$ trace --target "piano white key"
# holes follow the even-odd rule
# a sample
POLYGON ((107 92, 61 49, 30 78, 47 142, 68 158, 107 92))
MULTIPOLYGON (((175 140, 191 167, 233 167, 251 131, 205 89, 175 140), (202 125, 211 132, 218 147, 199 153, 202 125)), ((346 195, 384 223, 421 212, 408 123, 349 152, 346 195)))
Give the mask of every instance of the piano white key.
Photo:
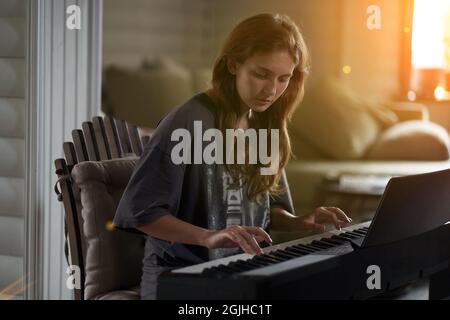
MULTIPOLYGON (((370 226, 370 221, 358 224, 347 227, 340 230, 333 230, 323 233, 307 237, 264 248, 263 249, 263 253, 268 253, 275 250, 283 249, 287 247, 299 244, 309 244, 314 240, 318 240, 322 238, 329 238, 335 235, 339 235, 339 234, 370 226)), ((225 265, 231 262, 239 260, 247 260, 253 258, 253 255, 248 254, 240 254, 203 263, 191 266, 173 270, 170 272, 174 273, 195 274, 201 274, 204 269, 224 264, 225 265)))

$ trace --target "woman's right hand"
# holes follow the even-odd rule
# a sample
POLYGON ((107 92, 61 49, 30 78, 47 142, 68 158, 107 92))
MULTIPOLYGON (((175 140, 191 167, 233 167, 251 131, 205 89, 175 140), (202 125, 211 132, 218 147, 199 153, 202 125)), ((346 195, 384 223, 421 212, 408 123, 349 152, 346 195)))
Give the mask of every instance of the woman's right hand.
POLYGON ((272 240, 267 232, 261 228, 257 227, 241 226, 235 225, 219 231, 209 231, 204 241, 204 245, 209 249, 224 248, 229 248, 240 247, 245 253, 257 255, 264 253, 259 245, 260 242, 265 241, 269 244, 271 244, 272 240))

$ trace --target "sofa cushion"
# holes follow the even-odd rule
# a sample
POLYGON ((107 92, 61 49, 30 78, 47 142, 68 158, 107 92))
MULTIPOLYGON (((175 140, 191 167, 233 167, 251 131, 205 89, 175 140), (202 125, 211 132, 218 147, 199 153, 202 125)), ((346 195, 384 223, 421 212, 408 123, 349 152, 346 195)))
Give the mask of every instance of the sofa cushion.
POLYGON ((421 103, 413 102, 390 102, 386 105, 388 105, 389 109, 393 111, 397 117, 400 122, 414 120, 418 120, 429 121, 430 116, 429 115, 429 111, 426 105, 421 103))
POLYGON ((341 84, 340 80, 330 77, 321 80, 312 87, 306 91, 305 98, 292 118, 293 130, 327 156, 337 159, 356 159, 362 157, 366 151, 375 141, 383 128, 395 123, 396 119, 395 114, 387 108, 370 102, 364 101, 348 88, 341 84))
POLYGON ((106 69, 104 73, 104 84, 103 88, 104 100, 102 107, 102 111, 106 114, 138 126, 153 128, 172 108, 190 98, 193 94, 191 75, 188 71, 167 59, 161 59, 156 62, 152 60, 144 62, 142 68, 138 69, 134 69, 115 66, 111 66, 106 69))
POLYGON ((137 162, 137 158, 128 158, 94 162, 83 162, 76 165, 71 172, 76 186, 80 191, 82 222, 82 232, 86 243, 85 262, 85 299, 92 299, 101 294, 105 295, 118 290, 128 290, 132 287, 139 285, 142 272, 142 263, 144 248, 144 239, 142 235, 134 234, 112 229, 112 221, 119 201, 137 162))
POLYGON ((437 124, 425 121, 405 121, 389 128, 382 134, 366 156, 367 159, 376 160, 436 160, 445 160, 449 159, 450 139, 448 133, 444 128, 437 124))
POLYGON ((316 148, 311 142, 307 141, 305 137, 300 134, 295 130, 290 130, 290 139, 292 147, 293 155, 293 160, 311 160, 318 159, 316 160, 332 159, 330 156, 325 154, 316 148))

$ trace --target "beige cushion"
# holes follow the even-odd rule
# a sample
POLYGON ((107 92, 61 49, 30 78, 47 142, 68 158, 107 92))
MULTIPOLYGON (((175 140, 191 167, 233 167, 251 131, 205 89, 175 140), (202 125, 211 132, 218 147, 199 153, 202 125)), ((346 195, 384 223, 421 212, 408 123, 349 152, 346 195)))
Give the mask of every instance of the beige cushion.
POLYGON ((425 121, 406 121, 395 125, 385 131, 371 149, 367 155, 366 159, 379 160, 445 160, 449 159, 449 153, 450 141, 448 133, 444 128, 437 124, 425 121))
POLYGON ((126 290, 121 290, 113 291, 103 294, 98 295, 93 299, 96 300, 139 300, 140 298, 140 288, 141 287, 137 286, 126 290))
POLYGON ((142 68, 138 69, 134 69, 112 66, 106 69, 104 75, 104 84, 103 91, 105 100, 102 106, 102 111, 106 114, 121 119, 138 126, 149 127, 155 127, 161 118, 167 114, 172 108, 190 98, 193 94, 191 75, 188 71, 166 58, 155 61, 145 61, 142 68))
POLYGON ((426 105, 420 103, 412 102, 389 102, 388 106, 396 115, 400 121, 419 120, 429 121, 429 111, 426 105))
POLYGON ((395 114, 387 108, 377 104, 365 101, 349 89, 342 85, 338 79, 330 77, 323 79, 306 92, 304 101, 299 107, 292 119, 293 130, 326 156, 337 159, 357 159, 362 157, 370 146, 375 142, 381 130, 397 121, 395 114))
POLYGON ((326 159, 330 159, 330 157, 319 151, 313 144, 308 141, 295 130, 290 130, 290 138, 292 147, 293 157, 291 161, 300 160, 326 159))
POLYGON ((83 162, 75 166, 72 173, 76 188, 79 188, 82 210, 82 231, 86 245, 84 254, 85 260, 85 299, 95 299, 102 295, 103 297, 114 296, 113 291, 128 291, 133 287, 139 285, 142 272, 142 263, 144 248, 144 239, 142 235, 133 234, 118 230, 111 230, 109 226, 112 222, 118 203, 135 167, 137 158, 119 159, 97 162, 83 162))
POLYGON ((392 103, 380 103, 373 101, 366 100, 362 100, 363 105, 367 110, 373 117, 377 121, 381 128, 387 128, 399 122, 400 120, 396 113, 392 109, 392 103))

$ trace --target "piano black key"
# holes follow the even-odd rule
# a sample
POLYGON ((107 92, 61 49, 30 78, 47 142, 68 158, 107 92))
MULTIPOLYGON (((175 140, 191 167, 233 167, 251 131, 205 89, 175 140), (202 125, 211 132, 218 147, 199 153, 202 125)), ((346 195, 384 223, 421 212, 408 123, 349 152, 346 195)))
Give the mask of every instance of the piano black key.
POLYGON ((355 232, 351 231, 352 232, 347 232, 345 233, 356 237, 360 237, 363 236, 355 232))
POLYGON ((288 247, 284 249, 287 251, 296 253, 300 255, 305 255, 310 253, 311 252, 301 249, 292 247, 288 247))
POLYGON ((271 265, 275 263, 274 261, 266 258, 261 258, 260 256, 256 256, 252 258, 251 261, 255 263, 260 264, 263 266, 266 266, 271 265))
POLYGON ((351 234, 353 233, 348 231, 340 234, 338 235, 348 236, 346 237, 351 237, 355 238, 356 237, 360 237, 359 235, 351 234))
POLYGON ((324 247, 322 248, 326 249, 334 246, 329 244, 328 244, 322 241, 317 240, 313 240, 311 244, 321 247, 324 247))
POLYGON ((308 251, 310 253, 312 253, 318 251, 317 249, 314 249, 310 247, 306 247, 308 246, 301 244, 297 244, 299 245, 293 245, 292 247, 308 251))
POLYGON ((345 234, 341 234, 339 235, 348 239, 352 240, 360 238, 359 236, 355 236, 350 234, 344 233, 345 234))
POLYGON ((278 251, 273 251, 270 253, 280 254, 278 255, 285 256, 291 258, 297 258, 298 256, 297 254, 290 252, 289 252, 285 250, 276 250, 278 251))
POLYGON ((203 275, 210 275, 212 272, 213 271, 212 268, 205 268, 202 272, 203 275))
POLYGON ((343 241, 348 242, 353 239, 350 239, 352 238, 347 237, 343 234, 339 235, 334 235, 330 238, 333 239, 339 240, 343 241))
POLYGON ((232 267, 237 268, 242 272, 242 271, 246 271, 250 270, 255 269, 255 267, 249 264, 245 264, 241 263, 244 261, 241 261, 237 260, 239 261, 234 261, 229 263, 228 266, 232 267))
POLYGON ((359 234, 363 236, 364 236, 368 233, 366 231, 358 230, 353 230, 353 232, 359 234))
POLYGON ((321 241, 332 244, 334 246, 336 246, 344 244, 348 242, 348 241, 339 240, 328 238, 324 238, 322 239, 321 240, 321 241))
POLYGON ((277 252, 271 252, 271 254, 277 257, 287 260, 292 259, 292 257, 284 255, 283 253, 277 252))
POLYGON ((254 260, 259 261, 266 262, 272 264, 277 263, 282 261, 281 259, 269 256, 265 254, 263 255, 253 257, 254 260))
POLYGON ((356 239, 361 237, 361 236, 348 233, 348 232, 345 233, 341 235, 344 236, 348 237, 352 239, 356 239))
POLYGON ((320 247, 314 244, 307 244, 306 246, 310 248, 315 249, 317 251, 323 250, 325 248, 321 247, 320 247))
POLYGON ((248 266, 249 270, 259 268, 261 267, 261 265, 250 261, 249 260, 243 261, 244 260, 239 260, 235 262, 239 265, 246 268, 247 268, 248 266))
POLYGON ((231 274, 232 273, 241 272, 241 270, 235 267, 228 265, 222 265, 224 264, 217 266, 220 271, 223 271, 231 274))
POLYGON ((289 258, 285 258, 278 256, 274 255, 269 252, 270 253, 266 253, 260 256, 272 257, 271 258, 278 260, 278 262, 282 262, 291 259, 289 258))
POLYGON ((258 267, 261 267, 270 265, 273 264, 267 261, 257 260, 254 258, 244 261, 251 264, 252 264, 258 267))
POLYGON ((218 270, 220 269, 216 266, 208 268, 207 268, 202 271, 202 275, 207 276, 216 276, 227 275, 231 273, 227 271, 218 270))

